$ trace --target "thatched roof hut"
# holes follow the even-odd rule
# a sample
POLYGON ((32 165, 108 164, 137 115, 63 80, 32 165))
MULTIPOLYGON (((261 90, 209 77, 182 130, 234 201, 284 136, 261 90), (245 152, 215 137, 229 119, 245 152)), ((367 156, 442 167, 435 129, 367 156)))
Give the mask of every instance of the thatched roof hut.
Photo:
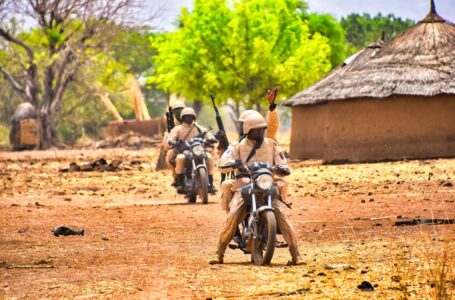
MULTIPOLYGON (((352 56, 321 80, 286 101, 284 105, 293 107, 293 127, 299 130, 293 130, 291 141, 291 156, 298 158, 323 158, 327 160, 352 160, 356 161, 369 160, 396 159, 405 157, 455 156, 455 37, 455 25, 439 16, 436 11, 434 1, 431 1, 431 10, 425 18, 388 43, 382 40, 372 44, 352 56), (438 105, 433 111, 440 109, 449 111, 447 118, 438 120, 448 127, 452 126, 451 136, 445 138, 450 147, 441 152, 419 151, 413 153, 401 147, 395 148, 386 132, 394 128, 383 123, 384 128, 363 133, 379 140, 372 149, 372 140, 357 140, 353 134, 375 118, 382 123, 392 115, 399 119, 406 118, 410 123, 406 125, 414 142, 418 138, 427 143, 424 137, 413 134, 413 128, 419 131, 418 119, 410 120, 403 110, 397 111, 400 105, 411 107, 421 106, 422 111, 428 111, 429 106, 443 100, 448 103, 438 105), (334 105, 338 111, 343 110, 345 118, 350 116, 349 109, 340 105, 352 106, 359 123, 351 121, 349 125, 341 120, 336 121, 334 105), (349 143, 363 143, 369 143, 369 148, 357 151, 349 143), (323 139, 316 142, 322 145, 316 152, 304 150, 313 147, 307 143, 315 142, 318 138, 323 139), (326 128, 343 127, 346 135, 331 132, 326 128), (315 122, 321 125, 305 124, 305 117, 315 122), (317 130, 323 137, 318 137, 313 131, 317 130), (377 116, 370 115, 371 110, 376 111, 377 116), (319 119, 314 115, 318 110, 320 115, 319 119), (391 101, 397 102, 396 106, 391 105, 391 101), (387 146, 388 150, 384 150, 385 139, 387 146), (364 119, 358 119, 360 115, 365 115, 364 119), (339 144, 340 140, 345 140, 345 144, 339 144), (336 147, 330 139, 335 139, 336 147), (316 126, 325 126, 323 130, 316 126), (366 107, 367 102, 372 105, 366 107), (311 109, 312 115, 308 115, 311 109), (364 106, 363 110, 358 107, 364 106)), ((409 140, 410 136, 402 135, 403 140, 409 140)))
POLYGON ((431 96, 442 94, 455 94, 455 25, 439 16, 436 12, 433 4, 430 13, 421 21, 385 45, 381 42, 374 43, 357 53, 331 72, 324 78, 284 103, 288 106, 311 105, 331 101, 360 98, 384 98, 396 95, 408 95, 431 96))

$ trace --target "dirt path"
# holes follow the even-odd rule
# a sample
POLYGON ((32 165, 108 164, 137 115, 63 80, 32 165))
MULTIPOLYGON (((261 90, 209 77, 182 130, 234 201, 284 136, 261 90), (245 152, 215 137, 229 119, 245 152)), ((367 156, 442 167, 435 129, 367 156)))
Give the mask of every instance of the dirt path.
MULTIPOLYGON (((226 253, 226 264, 213 266, 207 264, 215 249, 218 230, 224 216, 216 196, 210 197, 208 205, 189 205, 169 187, 170 177, 166 172, 151 171, 156 150, 143 151, 64 151, 56 153, 42 152, 32 158, 25 154, 2 153, 0 163, 0 298, 126 298, 256 298, 273 297, 296 298, 395 298, 406 294, 412 297, 431 296, 437 289, 437 277, 430 274, 441 260, 444 249, 455 245, 455 225, 397 227, 392 224, 399 218, 428 217, 455 218, 455 187, 455 159, 357 165, 323 166, 311 162, 293 163, 293 174, 289 177, 293 221, 298 234, 305 264, 293 267, 286 266, 289 256, 287 249, 278 249, 271 267, 254 267, 249 262, 249 257, 231 250, 226 253), (128 169, 116 172, 92 172, 60 173, 57 169, 67 166, 70 161, 87 162, 102 156, 109 160, 121 158, 128 169), (54 237, 50 230, 60 224, 85 229, 86 236, 54 237), (375 292, 363 292, 356 287, 365 280, 377 285, 375 292)), ((450 269, 444 280, 444 285, 449 291, 455 287, 453 250, 445 260, 450 269)))

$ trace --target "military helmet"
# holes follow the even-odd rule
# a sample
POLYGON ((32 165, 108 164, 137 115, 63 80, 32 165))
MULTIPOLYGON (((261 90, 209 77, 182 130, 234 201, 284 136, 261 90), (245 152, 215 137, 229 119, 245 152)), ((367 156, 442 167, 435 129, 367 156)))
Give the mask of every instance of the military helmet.
POLYGON ((254 113, 246 117, 243 122, 243 132, 244 134, 248 134, 251 129, 262 128, 267 128, 267 123, 265 119, 262 115, 258 113, 254 113))
POLYGON ((195 117, 196 119, 196 114, 193 108, 189 107, 185 107, 181 112, 180 117, 181 115, 181 118, 186 115, 191 115, 195 117))
POLYGON ((260 114, 258 111, 254 110, 246 110, 242 112, 239 117, 237 121, 240 122, 244 122, 245 118, 253 114, 257 114, 261 115, 260 114))
POLYGON ((176 101, 172 106, 172 108, 173 110, 181 108, 185 108, 186 107, 184 103, 181 101, 176 101))

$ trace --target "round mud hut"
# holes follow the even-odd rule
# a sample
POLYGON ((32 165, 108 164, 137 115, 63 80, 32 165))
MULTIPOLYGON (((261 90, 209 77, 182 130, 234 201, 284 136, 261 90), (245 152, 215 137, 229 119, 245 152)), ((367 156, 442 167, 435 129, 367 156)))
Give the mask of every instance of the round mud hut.
POLYGON ((356 53, 318 82, 286 101, 284 105, 292 107, 292 126, 290 156, 295 159, 321 159, 327 162, 358 162, 426 158, 455 157, 455 25, 439 16, 435 11, 434 1, 431 1, 431 11, 425 18, 386 44, 381 40, 356 53))

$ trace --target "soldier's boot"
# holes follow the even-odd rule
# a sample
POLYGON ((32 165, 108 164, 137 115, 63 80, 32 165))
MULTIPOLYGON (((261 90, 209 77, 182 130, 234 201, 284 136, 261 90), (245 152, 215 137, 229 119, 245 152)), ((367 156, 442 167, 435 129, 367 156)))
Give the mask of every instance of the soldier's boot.
POLYGON ((288 262, 289 265, 299 265, 297 264, 301 263, 301 257, 297 249, 291 249, 291 246, 289 250, 291 254, 291 261, 288 262))
POLYGON ((234 242, 236 242, 240 248, 244 249, 245 247, 246 249, 246 246, 242 238, 239 227, 237 226, 236 232, 233 238, 234 242))
POLYGON ((177 186, 176 184, 177 193, 182 194, 186 193, 185 192, 184 183, 184 174, 177 174, 176 176, 177 186))
POLYGON ((216 254, 216 258, 213 259, 209 261, 209 264, 223 264, 224 262, 224 253, 226 249, 226 246, 218 245, 218 248, 216 254))
POLYGON ((209 181, 208 192, 211 194, 216 194, 217 192, 217 190, 213 183, 213 175, 209 175, 208 177, 209 181))

